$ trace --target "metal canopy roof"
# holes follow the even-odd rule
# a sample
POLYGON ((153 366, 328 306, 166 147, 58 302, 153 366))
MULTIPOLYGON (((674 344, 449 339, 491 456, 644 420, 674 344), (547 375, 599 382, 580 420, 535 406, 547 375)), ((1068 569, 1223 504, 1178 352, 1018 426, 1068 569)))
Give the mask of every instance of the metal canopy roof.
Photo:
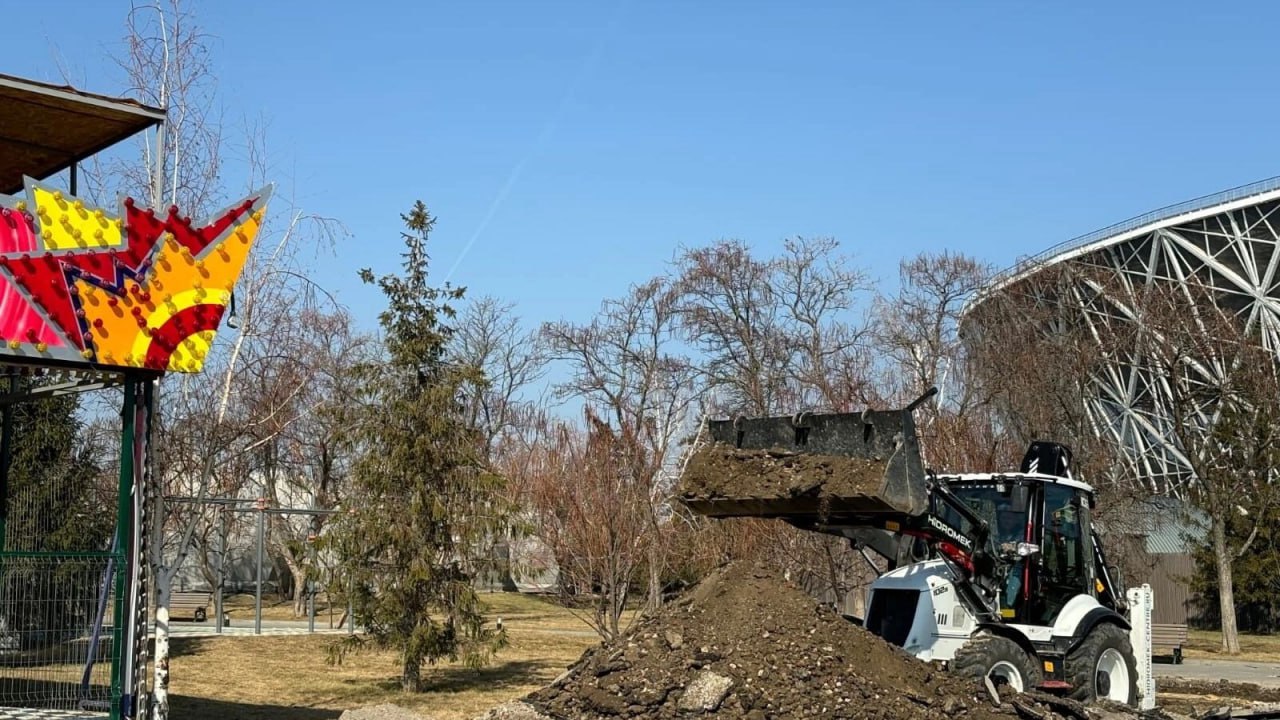
POLYGON ((0 193, 13 194, 23 189, 23 175, 43 180, 75 163, 164 120, 164 111, 127 99, 114 98, 83 92, 70 87, 46 84, 0 74, 0 193))

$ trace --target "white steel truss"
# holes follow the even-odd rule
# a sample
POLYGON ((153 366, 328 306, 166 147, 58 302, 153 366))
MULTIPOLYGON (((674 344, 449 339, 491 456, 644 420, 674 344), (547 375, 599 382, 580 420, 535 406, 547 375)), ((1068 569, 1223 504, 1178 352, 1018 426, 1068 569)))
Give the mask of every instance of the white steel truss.
MULTIPOLYGON (((1027 280, 1046 267, 1066 263, 1083 270, 1081 277, 1104 277, 1119 284, 1121 298, 1144 286, 1171 284, 1189 294, 1191 284, 1211 289, 1220 305, 1236 313, 1269 351, 1280 353, 1280 192, 1272 187, 1253 196, 1212 205, 1068 249, 1055 256, 1025 264, 1001 276, 971 301, 972 307, 1027 280)), ((1189 463, 1169 432, 1169 422, 1159 409, 1171 395, 1170 378, 1157 376, 1130 363, 1115 363, 1095 377, 1096 392, 1084 399, 1095 428, 1125 450, 1137 478, 1156 492, 1175 492, 1192 478, 1189 463)), ((1133 316, 1109 292, 1105 298, 1098 284, 1083 280, 1073 291, 1072 303, 1091 324, 1104 313, 1111 320, 1133 316)), ((1215 383, 1223 371, 1213 358, 1190 363, 1184 381, 1215 383)))

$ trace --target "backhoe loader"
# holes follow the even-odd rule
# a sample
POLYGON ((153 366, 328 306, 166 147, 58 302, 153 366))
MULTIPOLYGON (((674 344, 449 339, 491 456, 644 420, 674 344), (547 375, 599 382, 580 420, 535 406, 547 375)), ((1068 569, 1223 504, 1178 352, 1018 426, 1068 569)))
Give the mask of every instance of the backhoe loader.
POLYGON ((803 529, 845 537, 880 573, 869 589, 863 627, 916 656, 992 685, 1021 691, 1035 687, 1089 702, 1104 699, 1147 709, 1155 704, 1149 652, 1151 594, 1148 586, 1125 592, 1092 524, 1096 500, 1093 488, 1071 475, 1071 449, 1055 442, 1032 441, 1018 472, 938 475, 923 466, 913 412, 932 392, 901 410, 717 420, 707 424, 711 441, 693 454, 677 486, 681 499, 692 511, 714 518, 743 517, 775 518, 803 529))

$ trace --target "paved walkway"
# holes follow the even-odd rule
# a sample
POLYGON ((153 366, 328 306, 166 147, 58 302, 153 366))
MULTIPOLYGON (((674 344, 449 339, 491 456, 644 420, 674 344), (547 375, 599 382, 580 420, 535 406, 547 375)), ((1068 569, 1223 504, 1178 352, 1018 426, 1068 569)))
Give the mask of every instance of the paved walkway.
MULTIPOLYGON (((221 634, 218 633, 214 622, 196 623, 175 621, 170 623, 170 636, 174 638, 196 638, 226 636, 234 637, 255 636, 255 627, 252 619, 243 620, 237 619, 230 625, 224 625, 221 634)), ((310 634, 307 621, 263 620, 261 636, 294 636, 310 634)), ((335 635, 348 633, 347 628, 329 629, 327 621, 316 621, 314 634, 335 635)), ((154 636, 154 626, 150 631, 154 636)))
POLYGON ((1215 682, 1221 680, 1240 683, 1251 683, 1270 688, 1280 688, 1280 665, 1258 662, 1206 659, 1187 659, 1180 665, 1160 663, 1152 665, 1158 682, 1161 678, 1175 678, 1199 681, 1215 682))

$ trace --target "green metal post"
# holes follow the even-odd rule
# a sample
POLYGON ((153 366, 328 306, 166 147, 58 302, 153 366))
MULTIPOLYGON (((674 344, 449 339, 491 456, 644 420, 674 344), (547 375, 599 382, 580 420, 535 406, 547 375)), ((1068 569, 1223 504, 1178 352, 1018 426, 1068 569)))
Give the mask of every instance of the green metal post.
POLYGON ((112 700, 110 712, 110 720, 119 720, 123 717, 121 703, 126 682, 131 680, 123 677, 124 664, 123 657, 130 650, 124 646, 124 628, 127 621, 125 614, 127 603, 125 599, 127 573, 126 568, 128 548, 131 544, 131 506, 134 477, 133 461, 135 449, 135 405, 139 382, 131 377, 127 377, 124 383, 116 532, 116 570, 112 638, 112 700))

